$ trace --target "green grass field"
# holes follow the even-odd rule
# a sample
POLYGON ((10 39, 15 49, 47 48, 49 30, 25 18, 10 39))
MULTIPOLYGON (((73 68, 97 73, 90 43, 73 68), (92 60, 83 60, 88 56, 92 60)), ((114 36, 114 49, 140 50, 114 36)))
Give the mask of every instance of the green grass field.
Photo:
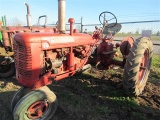
POLYGON ((156 77, 156 78, 160 79, 160 55, 153 55, 152 60, 151 69, 152 75, 151 73, 152 77, 156 77))

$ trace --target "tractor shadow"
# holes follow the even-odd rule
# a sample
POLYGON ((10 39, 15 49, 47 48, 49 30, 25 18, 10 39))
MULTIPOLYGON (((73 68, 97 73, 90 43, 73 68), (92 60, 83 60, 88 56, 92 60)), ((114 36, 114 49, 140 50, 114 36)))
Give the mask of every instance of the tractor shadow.
MULTIPOLYGON (((50 84, 49 87, 50 89, 55 92, 59 101, 59 106, 56 112, 57 120, 60 118, 65 120, 80 119, 105 119, 109 120, 113 119, 117 120, 122 119, 126 120, 129 119, 159 119, 160 115, 160 99, 158 91, 154 96, 149 92, 148 88, 148 84, 142 95, 138 97, 128 97, 125 93, 122 86, 122 71, 120 71, 112 73, 112 71, 102 73, 100 72, 92 71, 92 74, 77 74, 71 77, 58 81, 54 81, 51 86, 50 84), (95 117, 94 115, 96 112, 96 115, 101 117, 95 117), (97 76, 99 77, 94 77, 97 76), (74 107, 77 106, 79 107, 74 107)), ((154 85, 150 87, 154 87, 154 85)))
MULTIPOLYGON (((122 71, 111 71, 113 70, 105 71, 98 71, 93 69, 88 73, 83 74, 81 73, 75 74, 75 75, 59 81, 55 81, 50 85, 48 86, 56 95, 58 99, 58 107, 55 113, 53 118, 50 120, 76 120, 74 119, 80 120, 84 119, 88 120, 92 119, 99 120, 113 120, 111 119, 118 120, 122 119, 125 120, 142 119, 146 120, 153 119, 159 119, 160 115, 160 95, 159 97, 160 88, 156 84, 155 80, 149 84, 147 84, 143 94, 136 98, 131 98, 126 95, 123 89, 122 84, 122 71)), ((10 111, 10 105, 12 97, 21 86, 18 82, 15 77, 13 77, 6 79, 0 79, 0 109, 1 107, 0 113, 1 117, 0 120, 13 120, 12 115, 10 111)))

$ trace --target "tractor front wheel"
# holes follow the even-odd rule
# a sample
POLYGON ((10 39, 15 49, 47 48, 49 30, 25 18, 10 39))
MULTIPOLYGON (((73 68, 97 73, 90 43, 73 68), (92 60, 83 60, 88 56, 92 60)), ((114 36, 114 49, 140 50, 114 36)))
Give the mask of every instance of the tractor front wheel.
POLYGON ((123 82, 123 86, 127 95, 133 96, 137 96, 141 94, 144 89, 145 86, 148 79, 148 76, 150 72, 151 62, 153 49, 153 45, 150 39, 146 37, 142 37, 138 39, 134 42, 134 43, 131 49, 130 50, 129 54, 127 56, 126 63, 124 67, 123 82))
POLYGON ((13 112, 13 116, 14 120, 44 120, 48 120, 52 117, 56 110, 57 106, 57 100, 56 96, 53 92, 49 90, 43 89, 43 86, 42 88, 30 92, 20 99, 14 108, 13 112))
POLYGON ((21 87, 14 95, 11 102, 11 112, 13 112, 13 110, 19 100, 28 93, 31 92, 31 89, 23 87, 21 87))

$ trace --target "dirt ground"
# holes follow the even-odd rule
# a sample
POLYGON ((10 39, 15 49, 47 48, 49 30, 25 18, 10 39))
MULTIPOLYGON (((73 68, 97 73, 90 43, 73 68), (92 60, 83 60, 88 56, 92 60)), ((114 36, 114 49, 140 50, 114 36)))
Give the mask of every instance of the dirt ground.
MULTIPOLYGON (((54 82, 48 87, 57 95, 58 101, 58 108, 54 116, 51 120, 159 120, 160 118, 160 80, 154 75, 154 71, 152 71, 147 84, 143 93, 143 94, 135 98, 131 98, 126 95, 121 85, 122 81, 122 77, 123 70, 121 69, 114 71, 111 70, 107 71, 99 71, 93 68, 92 69, 89 74, 78 74, 63 80, 54 82)), ((16 80, 14 76, 11 78, 5 79, 1 78, 0 81, 0 120, 12 120, 12 114, 10 111, 10 102, 15 92, 21 87, 16 80)))

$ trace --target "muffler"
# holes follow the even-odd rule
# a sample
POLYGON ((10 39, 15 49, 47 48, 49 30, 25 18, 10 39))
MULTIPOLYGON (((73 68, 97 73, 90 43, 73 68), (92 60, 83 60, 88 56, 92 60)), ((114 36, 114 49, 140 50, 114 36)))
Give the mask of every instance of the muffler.
POLYGON ((60 33, 65 33, 66 29, 65 23, 66 15, 66 0, 58 0, 58 29, 60 33))

